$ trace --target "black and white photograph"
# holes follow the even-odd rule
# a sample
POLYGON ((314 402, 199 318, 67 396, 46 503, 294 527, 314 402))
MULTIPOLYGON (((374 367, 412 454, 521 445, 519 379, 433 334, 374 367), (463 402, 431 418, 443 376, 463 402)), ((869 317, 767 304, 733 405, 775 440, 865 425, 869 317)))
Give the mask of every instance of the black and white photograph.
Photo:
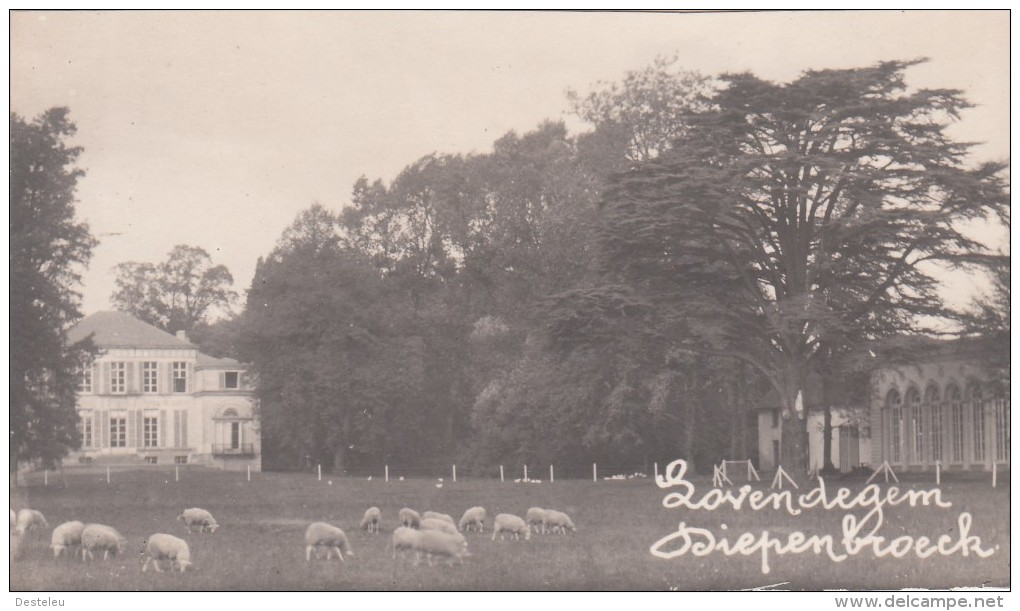
POLYGON ((1010 220, 1010 10, 591 11, 563 10, 11 10, 9 14, 9 599, 13 606, 75 606, 76 596, 117 606, 261 604, 251 593, 671 592, 689 602, 776 603, 793 608, 1002 607, 1011 593, 1010 220))

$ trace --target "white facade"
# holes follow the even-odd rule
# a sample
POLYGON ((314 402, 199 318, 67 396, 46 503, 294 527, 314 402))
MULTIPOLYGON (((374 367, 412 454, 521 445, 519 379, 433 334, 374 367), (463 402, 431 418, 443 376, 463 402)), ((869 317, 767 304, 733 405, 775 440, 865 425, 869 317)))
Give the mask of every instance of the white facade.
POLYGON ((232 359, 218 359, 202 354, 184 338, 173 336, 120 313, 101 313, 99 320, 87 318, 79 324, 92 334, 100 352, 94 362, 79 372, 78 399, 79 428, 82 434, 82 449, 68 457, 69 462, 101 463, 120 462, 201 464, 228 469, 261 469, 261 447, 257 423, 253 411, 252 394, 242 365, 232 359), (113 341, 105 331, 119 323, 132 327, 113 341), (148 346, 111 345, 129 343, 133 339, 148 346))

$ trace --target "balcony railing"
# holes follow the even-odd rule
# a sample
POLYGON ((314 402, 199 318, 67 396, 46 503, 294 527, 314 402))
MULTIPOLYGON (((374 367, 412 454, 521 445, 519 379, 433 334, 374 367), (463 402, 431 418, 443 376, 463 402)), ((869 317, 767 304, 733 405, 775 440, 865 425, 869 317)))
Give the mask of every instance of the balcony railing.
POLYGON ((249 457, 254 456, 254 444, 249 443, 236 445, 226 444, 212 444, 212 452, 214 456, 249 457))

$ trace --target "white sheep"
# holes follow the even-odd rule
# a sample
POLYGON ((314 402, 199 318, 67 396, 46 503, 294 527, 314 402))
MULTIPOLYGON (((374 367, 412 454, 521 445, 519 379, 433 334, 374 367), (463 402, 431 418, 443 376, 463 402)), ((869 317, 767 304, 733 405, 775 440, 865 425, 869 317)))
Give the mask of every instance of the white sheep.
POLYGON ((422 530, 428 530, 444 532, 450 534, 454 534, 458 532, 456 526, 444 520, 433 518, 426 518, 421 521, 420 528, 422 530))
POLYGON ((89 524, 84 527, 81 535, 82 555, 83 562, 87 558, 94 559, 94 551, 103 550, 104 554, 103 559, 107 560, 111 552, 115 556, 123 552, 127 541, 112 527, 99 524, 89 524))
POLYGON ((418 528, 422 519, 420 514, 412 509, 405 507, 400 510, 398 514, 398 519, 403 526, 413 528, 418 528))
POLYGON ((419 563, 421 554, 426 554, 430 565, 434 564, 433 560, 435 556, 445 556, 451 566, 455 559, 463 563, 463 558, 472 555, 468 549, 466 540, 460 532, 452 534, 434 530, 421 530, 412 544, 416 554, 415 564, 419 563))
POLYGON ((420 531, 407 527, 402 526, 395 529, 392 536, 392 548, 393 558, 396 558, 397 550, 404 551, 413 549, 415 543, 420 533, 420 531))
POLYGON ((496 535, 500 535, 502 541, 504 537, 504 532, 513 534, 515 540, 519 540, 520 534, 524 535, 525 540, 529 540, 531 532, 530 528, 526 522, 518 516, 510 514, 498 514, 494 521, 492 541, 495 541, 496 535))
POLYGON ((197 525, 199 528, 199 533, 204 532, 207 528, 210 533, 214 533, 219 526, 211 513, 206 510, 198 508, 185 509, 177 518, 185 523, 189 533, 193 532, 192 527, 197 525))
POLYGON ((465 511, 459 523, 459 530, 466 532, 473 527, 477 527, 478 532, 484 532, 484 524, 487 516, 484 507, 476 506, 465 511))
MULTIPOLYGON (((81 538, 85 525, 79 521, 70 521, 58 525, 53 531, 51 539, 51 545, 55 560, 67 549, 69 557, 72 553, 72 548, 77 548, 81 546, 81 538)), ((73 554, 77 555, 77 550, 74 550, 73 554)))
POLYGON ((318 559, 318 548, 323 547, 327 549, 326 560, 330 559, 333 551, 335 550, 340 561, 344 561, 343 551, 352 556, 354 555, 347 537, 342 529, 322 522, 316 522, 309 525, 305 533, 306 551, 306 560, 311 561, 311 554, 314 548, 318 559))
POLYGON ((25 535, 27 531, 32 530, 49 527, 48 523, 42 513, 37 510, 23 508, 17 513, 16 525, 15 529, 19 535, 25 535))
POLYGON ((565 535, 567 530, 572 532, 576 532, 576 528, 570 517, 565 513, 554 510, 546 510, 545 526, 549 531, 554 532, 558 531, 565 535))
POLYGON ((532 507, 527 510, 526 516, 526 520, 529 526, 533 528, 535 532, 540 532, 545 535, 545 530, 546 510, 538 507, 532 507))
POLYGON ((162 533, 157 533, 150 536, 147 541, 146 548, 148 555, 142 569, 144 573, 151 561, 156 571, 161 573, 160 561, 166 559, 169 564, 169 570, 173 573, 174 566, 178 567, 180 572, 184 572, 192 563, 190 559, 190 551, 187 542, 177 537, 162 533))
POLYGON ((373 532, 378 534, 379 530, 379 522, 381 518, 381 510, 377 507, 373 506, 366 511, 360 524, 360 528, 366 530, 371 533, 373 532))
POLYGON ((423 520, 426 519, 437 519, 445 521, 452 525, 456 526, 456 522, 454 520, 450 515, 437 512, 429 511, 425 511, 421 516, 423 520))

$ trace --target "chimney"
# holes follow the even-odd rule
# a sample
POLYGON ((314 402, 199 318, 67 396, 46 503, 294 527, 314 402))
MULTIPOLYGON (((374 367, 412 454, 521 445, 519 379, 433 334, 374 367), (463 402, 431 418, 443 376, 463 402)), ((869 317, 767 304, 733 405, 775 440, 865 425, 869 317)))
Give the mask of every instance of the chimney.
POLYGON ((181 340, 187 342, 189 341, 185 330, 179 330, 177 331, 176 332, 176 337, 181 340))

